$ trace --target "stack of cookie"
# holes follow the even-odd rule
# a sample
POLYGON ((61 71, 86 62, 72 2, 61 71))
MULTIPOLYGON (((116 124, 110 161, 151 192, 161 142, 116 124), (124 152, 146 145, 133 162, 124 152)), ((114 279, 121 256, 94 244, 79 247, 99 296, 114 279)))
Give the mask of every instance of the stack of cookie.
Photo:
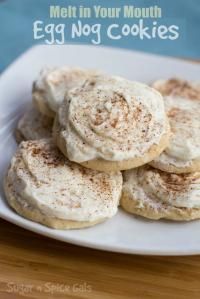
POLYGON ((199 98, 198 88, 179 81, 156 82, 153 88, 138 82, 133 82, 120 77, 106 75, 95 71, 63 67, 42 71, 33 86, 33 104, 18 123, 16 134, 17 141, 21 142, 17 151, 11 162, 5 181, 5 191, 8 202, 20 215, 53 228, 66 229, 88 227, 112 217, 116 214, 121 200, 121 205, 126 211, 153 219, 166 218, 185 220, 198 218, 199 176, 198 172, 200 165, 198 153, 199 149, 199 98), (168 117, 172 128, 171 134, 168 117), (121 179, 123 170, 124 181, 121 179), (183 172, 187 174, 174 174, 183 172))
POLYGON ((152 219, 157 219, 164 218, 174 220, 191 220, 200 218, 200 86, 196 84, 176 79, 162 80, 157 81, 152 85, 163 95, 166 110, 170 123, 172 133, 169 144, 161 154, 149 164, 136 169, 125 171, 124 176, 123 194, 121 201, 122 207, 129 212, 143 216, 152 219))

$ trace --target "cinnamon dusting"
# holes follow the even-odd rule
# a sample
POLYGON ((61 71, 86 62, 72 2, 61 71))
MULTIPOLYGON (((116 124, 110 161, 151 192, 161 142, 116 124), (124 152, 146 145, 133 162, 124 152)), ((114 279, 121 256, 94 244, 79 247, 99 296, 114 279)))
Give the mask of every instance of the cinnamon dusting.
POLYGON ((179 96, 187 98, 193 100, 200 100, 200 87, 196 86, 194 86, 188 82, 183 80, 173 78, 168 80, 162 84, 157 86, 155 82, 155 87, 162 95, 166 96, 170 95, 175 96, 179 96))

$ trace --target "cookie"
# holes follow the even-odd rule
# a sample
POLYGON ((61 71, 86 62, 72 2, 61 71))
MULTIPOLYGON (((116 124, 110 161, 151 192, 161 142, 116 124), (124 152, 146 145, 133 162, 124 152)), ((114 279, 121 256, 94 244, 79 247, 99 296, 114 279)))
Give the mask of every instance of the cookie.
POLYGON ((93 76, 98 76, 99 72, 92 70, 87 70, 79 68, 63 67, 56 67, 58 68, 43 69, 40 73, 38 79, 34 83, 32 92, 33 102, 36 108, 43 114, 49 117, 54 118, 57 111, 60 105, 64 98, 65 93, 69 90, 74 87, 82 86, 87 79, 93 76))
POLYGON ((7 200, 10 206, 20 215, 31 220, 56 229, 68 229, 88 227, 105 220, 115 215, 117 211, 122 188, 122 176, 120 172, 110 174, 86 169, 81 166, 66 159, 53 143, 51 139, 40 139, 42 140, 26 141, 21 143, 18 150, 12 159, 11 164, 6 177, 4 187, 7 200))
POLYGON ((52 134, 53 119, 46 116, 37 111, 34 107, 32 107, 26 111, 19 121, 17 127, 15 134, 16 139, 19 144, 22 140, 35 140, 45 138, 50 138, 52 134))
POLYGON ((170 131, 167 117, 166 116, 162 96, 155 90, 141 83, 129 81, 123 78, 117 77, 102 76, 96 80, 89 81, 81 88, 77 88, 69 91, 66 95, 65 99, 61 105, 54 123, 53 134, 56 143, 60 149, 69 160, 76 162, 88 168, 104 171, 115 171, 133 168, 144 164, 152 160, 160 154, 166 147, 169 141, 170 131))
POLYGON ((152 86, 163 94, 166 110, 170 123, 172 134, 169 145, 162 154, 150 163, 154 167, 158 168, 164 171, 175 173, 183 173, 200 171, 200 85, 199 85, 178 79, 171 79, 167 80, 160 80, 155 82, 152 86))
POLYGON ((163 218, 172 220, 187 221, 200 218, 200 172, 193 173, 177 174, 167 173, 147 165, 135 169, 124 171, 124 179, 121 203, 122 208, 126 211, 133 214, 156 220, 163 218))

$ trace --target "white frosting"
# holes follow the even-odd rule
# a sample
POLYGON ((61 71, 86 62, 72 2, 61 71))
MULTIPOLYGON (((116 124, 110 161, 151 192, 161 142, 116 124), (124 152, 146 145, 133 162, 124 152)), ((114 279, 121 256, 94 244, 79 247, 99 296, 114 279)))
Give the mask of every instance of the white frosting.
POLYGON ((38 78, 35 83, 35 90, 43 92, 44 99, 48 104, 50 109, 56 112, 59 106, 63 100, 66 92, 75 87, 82 86, 87 79, 91 76, 97 74, 97 72, 90 70, 85 70, 80 68, 58 67, 60 68, 44 69, 42 70, 38 78))
POLYGON ((128 192, 131 197, 137 199, 140 203, 140 207, 146 201, 151 202, 154 207, 158 207, 162 204, 165 204, 167 206, 172 206, 182 208, 200 208, 200 173, 182 174, 175 174, 163 172, 153 168, 149 166, 144 166, 136 169, 125 171, 124 176, 124 184, 123 188, 124 192, 128 192))
POLYGON ((114 161, 120 161, 143 156, 150 148, 153 144, 159 144, 161 137, 167 130, 165 111, 162 96, 153 89, 143 84, 136 82, 132 82, 119 77, 100 77, 96 82, 92 81, 92 84, 88 81, 84 88, 76 89, 72 89, 66 96, 65 100, 59 109, 58 118, 61 128, 61 133, 65 140, 67 153, 70 160, 80 162, 101 158, 105 160, 114 161))
POLYGON ((22 133, 23 137, 27 140, 34 140, 44 138, 50 138, 52 134, 52 132, 53 120, 50 118, 44 115, 40 114, 35 108, 32 107, 28 110, 27 110, 20 120, 19 120, 17 128, 22 133))
POLYGON ((164 97, 165 108, 169 118, 172 134, 171 140, 169 145, 161 155, 160 157, 155 160, 155 161, 163 163, 173 164, 179 167, 186 167, 192 164, 192 160, 200 158, 200 86, 176 79, 172 79, 167 81, 161 81, 155 82, 154 86, 163 93, 164 97))
POLYGON ((170 112, 173 108, 177 110, 173 113, 177 114, 173 117, 170 117, 170 113, 169 116, 170 123, 172 130, 173 134, 170 142, 170 146, 165 150, 168 155, 185 161, 193 159, 200 158, 200 101, 190 100, 183 98, 169 96, 165 97, 166 112, 170 112))
POLYGON ((179 158, 178 158, 168 155, 166 151, 162 152, 158 157, 154 159, 155 162, 160 163, 165 165, 168 164, 172 165, 176 167, 181 167, 179 168, 184 167, 182 168, 186 167, 190 167, 192 164, 192 160, 182 160, 179 158))
POLYGON ((29 141, 21 143, 20 147, 16 155, 12 160, 11 167, 8 174, 8 177, 18 195, 17 200, 20 200, 20 204, 27 205, 31 208, 35 208, 45 215, 62 219, 80 221, 94 221, 103 218, 111 217, 116 214, 122 187, 122 177, 120 172, 114 174, 110 174, 86 169, 74 163, 67 160, 57 149, 50 140, 43 140, 37 141, 29 141))

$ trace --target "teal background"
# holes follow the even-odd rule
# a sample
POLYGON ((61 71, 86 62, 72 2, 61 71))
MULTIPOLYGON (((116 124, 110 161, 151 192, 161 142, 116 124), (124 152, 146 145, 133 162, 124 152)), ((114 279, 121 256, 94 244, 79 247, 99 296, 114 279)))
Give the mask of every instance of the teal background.
MULTIPOLYGON (((32 28, 34 20, 42 20, 46 22, 56 22, 55 20, 49 19, 49 5, 58 5, 62 6, 75 5, 82 5, 87 6, 98 5, 109 7, 118 7, 124 5, 133 5, 137 7, 148 7, 156 4, 162 8, 163 15, 163 19, 157 19, 158 23, 163 24, 177 24, 180 28, 180 38, 174 41, 156 39, 154 40, 145 40, 133 39, 131 37, 116 41, 110 40, 103 34, 102 39, 102 44, 112 46, 138 50, 165 55, 184 57, 198 59, 200 58, 200 0, 122 0, 87 0, 83 1, 79 0, 63 0, 59 1, 47 0, 0 0, 0 72, 9 65, 15 58, 32 45, 37 43, 33 38, 32 28)), ((114 23, 127 23, 131 24, 137 22, 139 19, 124 19, 118 20, 93 19, 83 21, 92 24, 97 22, 101 22, 104 28, 109 24, 114 23)), ((64 23, 68 26, 77 19, 61 19, 57 21, 58 22, 64 23)), ((84 43, 90 43, 89 39, 83 38, 78 41, 84 43)), ((69 37, 66 42, 72 43, 69 37)), ((153 20, 148 21, 144 19, 147 24, 153 20)))

